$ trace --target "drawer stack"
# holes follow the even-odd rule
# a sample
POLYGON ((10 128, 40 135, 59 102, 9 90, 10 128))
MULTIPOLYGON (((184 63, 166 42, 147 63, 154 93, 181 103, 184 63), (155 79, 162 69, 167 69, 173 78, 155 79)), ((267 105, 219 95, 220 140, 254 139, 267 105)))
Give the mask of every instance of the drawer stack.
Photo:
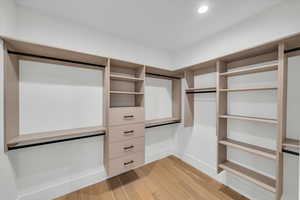
POLYGON ((110 108, 109 115, 109 122, 107 138, 105 142, 106 150, 107 161, 106 166, 107 172, 109 176, 113 176, 124 172, 142 165, 144 162, 145 147, 144 132, 145 127, 144 112, 144 108, 136 107, 125 107, 123 108, 110 108))
POLYGON ((107 130, 104 143, 104 162, 107 173, 110 176, 114 176, 135 168, 144 164, 145 156, 145 144, 144 133, 145 125, 144 102, 144 90, 145 70, 145 66, 116 60, 114 59, 110 59, 106 68, 105 69, 105 92, 108 93, 108 97, 105 101, 106 105, 106 117, 105 115, 107 130))

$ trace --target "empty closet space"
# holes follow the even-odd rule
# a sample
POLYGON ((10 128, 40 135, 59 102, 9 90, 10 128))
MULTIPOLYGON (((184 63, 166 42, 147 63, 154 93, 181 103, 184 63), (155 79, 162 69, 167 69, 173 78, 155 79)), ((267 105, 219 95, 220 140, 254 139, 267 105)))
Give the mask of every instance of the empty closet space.
POLYGON ((61 140, 73 137, 79 137, 103 134, 105 129, 103 127, 103 65, 104 59, 97 59, 86 55, 68 51, 26 43, 11 40, 6 43, 5 56, 5 105, 6 149, 14 149, 29 146, 39 143, 49 142, 51 140, 61 140), (93 63, 84 63, 87 61, 96 61, 97 64, 93 63))
POLYGON ((152 1, 140 0, 119 1, 115 0, 80 1, 56 0, 0 0, 0 150, 0 200, 90 200, 94 199, 119 200, 299 200, 300 166, 299 160, 300 146, 299 117, 300 107, 299 77, 300 67, 300 0, 232 0, 228 1, 212 0, 177 1, 163 0, 152 1))

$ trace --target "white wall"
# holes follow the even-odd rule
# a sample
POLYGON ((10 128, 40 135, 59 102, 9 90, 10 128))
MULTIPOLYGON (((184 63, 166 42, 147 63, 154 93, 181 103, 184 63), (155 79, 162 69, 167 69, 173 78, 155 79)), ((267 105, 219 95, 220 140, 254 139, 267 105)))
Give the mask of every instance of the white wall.
POLYGON ((173 55, 173 61, 175 68, 179 68, 203 62, 214 58, 226 55, 248 48, 281 38, 296 33, 300 32, 300 19, 299 21, 300 13, 299 11, 300 7, 300 0, 285 0, 284 2, 273 7, 268 10, 250 18, 236 25, 202 40, 191 46, 175 51, 173 55))
MULTIPOLYGON (((177 144, 176 153, 180 158, 225 184, 251 199, 260 200, 269 200, 274 198, 272 193, 264 190, 256 185, 229 173, 224 172, 219 175, 216 174, 216 153, 217 148, 216 127, 216 98, 215 94, 199 94, 195 96, 194 127, 187 128, 181 127, 177 130, 176 137, 177 144)), ((229 95, 229 101, 228 105, 230 114, 237 114, 262 117, 276 118, 276 91, 258 91, 242 93, 244 92, 233 93, 229 95)), ((276 148, 276 141, 277 130, 274 125, 232 120, 228 120, 228 136, 229 138, 272 149, 276 148)), ((289 58, 289 76, 288 99, 288 136, 291 138, 299 139, 299 129, 296 124, 298 123, 298 114, 300 110, 299 102, 300 98, 299 92, 295 92, 300 82, 298 76, 300 72, 299 66, 300 62, 300 57, 289 58)), ((275 162, 252 154, 229 148, 228 159, 267 175, 275 177, 275 162)), ((299 168, 299 158, 295 156, 284 154, 284 191, 283 200, 298 200, 299 168)), ((229 78, 229 87, 233 88, 273 86, 276 84, 276 72, 267 72, 263 73, 247 75, 229 78)), ((208 87, 215 86, 216 74, 210 72, 209 74, 199 75, 195 77, 195 87, 208 87)))
POLYGON ((0 0, 0 35, 5 36, 15 36, 16 26, 16 11, 15 4, 13 0, 0 0))
POLYGON ((36 11, 23 7, 17 7, 17 38, 22 40, 29 41, 52 46, 89 53, 106 57, 110 57, 133 62, 165 68, 171 68, 171 57, 168 52, 163 50, 150 48, 124 40, 118 38, 104 33, 93 28, 60 18, 50 17, 36 11))

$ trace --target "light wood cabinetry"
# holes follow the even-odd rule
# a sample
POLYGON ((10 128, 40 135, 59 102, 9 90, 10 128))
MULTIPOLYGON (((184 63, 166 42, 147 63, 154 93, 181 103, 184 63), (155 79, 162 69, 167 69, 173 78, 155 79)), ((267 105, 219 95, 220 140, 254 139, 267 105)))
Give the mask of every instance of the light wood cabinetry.
POLYGON ((114 176, 140 166, 144 163, 145 145, 144 134, 145 124, 144 101, 144 90, 145 70, 145 66, 113 59, 109 59, 105 71, 105 88, 106 94, 105 98, 106 106, 106 120, 107 132, 105 137, 104 150, 105 167, 109 176, 114 176))

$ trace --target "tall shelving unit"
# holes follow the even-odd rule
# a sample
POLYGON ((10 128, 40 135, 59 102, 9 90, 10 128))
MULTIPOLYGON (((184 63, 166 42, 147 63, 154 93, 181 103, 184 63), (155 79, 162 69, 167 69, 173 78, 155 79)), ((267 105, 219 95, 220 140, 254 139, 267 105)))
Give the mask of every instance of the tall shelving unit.
POLYGON ((145 126, 144 103, 144 92, 145 70, 145 66, 109 58, 105 70, 105 92, 104 99, 106 111, 105 124, 107 128, 104 145, 104 161, 105 167, 109 176, 113 176, 124 172, 134 168, 140 166, 144 163, 145 155, 145 151, 144 130, 145 126))
POLYGON ((226 170, 250 181, 269 191, 274 192, 277 200, 281 199, 283 183, 283 159, 282 148, 286 133, 286 112, 287 90, 287 57, 285 54, 285 47, 284 43, 280 43, 277 48, 278 56, 278 61, 276 64, 266 65, 249 69, 228 71, 227 63, 221 60, 217 61, 217 136, 218 144, 217 157, 218 173, 224 170, 226 170), (255 91, 258 90, 277 90, 277 119, 272 119, 234 115, 229 115, 227 111, 228 101, 228 92, 247 91, 255 91), (246 120, 261 123, 268 123, 277 126, 277 137, 276 141, 277 145, 275 150, 273 150, 242 142, 233 140, 227 138, 227 122, 229 119, 240 120, 246 120), (244 167, 237 164, 231 161, 227 160, 227 147, 230 147, 244 151, 269 159, 273 160, 276 170, 275 178, 269 177, 244 167), (264 72, 267 71, 277 71, 277 87, 250 88, 232 89, 228 88, 228 77, 264 72))

